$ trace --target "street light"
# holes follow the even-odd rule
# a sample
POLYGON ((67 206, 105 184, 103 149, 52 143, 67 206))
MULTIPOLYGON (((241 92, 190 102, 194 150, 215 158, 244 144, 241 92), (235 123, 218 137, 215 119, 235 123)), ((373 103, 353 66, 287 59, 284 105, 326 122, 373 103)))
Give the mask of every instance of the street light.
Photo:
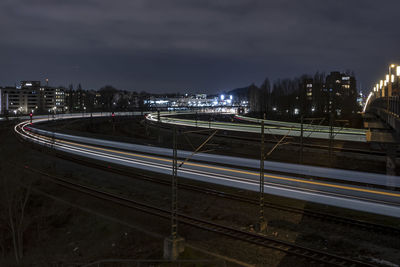
POLYGON ((389 111, 389 97, 393 96, 392 95, 392 88, 394 80, 394 76, 392 74, 392 68, 395 68, 396 65, 395 64, 391 64, 389 67, 389 74, 386 76, 388 85, 387 94, 387 111, 389 111))
POLYGON ((389 84, 388 85, 388 96, 392 96, 392 84, 394 81, 394 75, 392 75, 392 69, 396 67, 396 65, 395 64, 391 64, 389 67, 389 72, 387 76, 387 80, 389 84))

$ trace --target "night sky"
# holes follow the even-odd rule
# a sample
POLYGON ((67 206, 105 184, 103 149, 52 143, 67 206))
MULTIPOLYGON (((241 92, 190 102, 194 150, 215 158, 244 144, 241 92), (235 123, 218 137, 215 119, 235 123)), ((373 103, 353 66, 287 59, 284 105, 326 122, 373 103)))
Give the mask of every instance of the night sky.
POLYGON ((400 63, 400 0, 350 0, 290 0, 262 1, 240 0, 139 0, 0 0, 0 86, 13 85, 21 80, 43 80, 48 77, 50 85, 56 86, 82 83, 83 89, 96 89, 109 84, 119 89, 154 92, 214 92, 246 86, 252 83, 260 85, 267 76, 272 80, 280 78, 289 78, 316 71, 353 70, 363 90, 368 91, 374 83, 384 75, 389 63, 400 63))

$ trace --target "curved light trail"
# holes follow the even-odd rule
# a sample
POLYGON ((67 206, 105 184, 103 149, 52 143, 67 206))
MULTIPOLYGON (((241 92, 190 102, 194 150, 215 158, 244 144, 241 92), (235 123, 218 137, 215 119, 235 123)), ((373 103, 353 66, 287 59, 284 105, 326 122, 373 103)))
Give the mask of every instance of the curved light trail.
MULTIPOLYGON (((371 188, 367 186, 353 185, 336 182, 311 179, 300 175, 292 176, 287 174, 283 175, 265 172, 265 192, 271 194, 352 209, 396 217, 400 217, 400 192, 392 190, 371 188)), ((109 141, 73 136, 74 141, 62 139, 61 133, 51 133, 51 137, 47 136, 31 126, 29 122, 23 122, 15 126, 15 131, 24 139, 41 145, 48 146, 60 151, 102 161, 155 172, 167 175, 171 175, 171 159, 172 151, 164 148, 154 148, 151 154, 143 152, 134 152, 130 151, 135 145, 117 142, 124 148, 114 147, 109 141), (158 150, 160 155, 155 155, 158 150)), ((178 171, 178 175, 183 178, 218 184, 255 191, 259 191, 259 174, 255 168, 238 165, 234 167, 227 166, 222 160, 227 159, 222 156, 208 154, 209 160, 194 158, 195 162, 187 162, 178 171)), ((363 173, 354 173, 347 180, 355 179, 362 180, 363 173)), ((396 187, 400 184, 399 177, 388 177, 396 187)), ((48 119, 36 119, 34 123, 47 120, 48 119)), ((228 157, 236 161, 242 160, 234 157, 228 157)), ((374 174, 364 174, 372 179, 374 174)), ((378 178, 374 181, 379 184, 378 178)), ((295 167, 291 171, 295 173, 295 167)))
MULTIPOLYGON (((235 123, 194 120, 175 118, 171 118, 170 115, 175 115, 180 113, 160 113, 160 122, 162 123, 203 128, 205 128, 243 132, 252 133, 261 133, 261 126, 256 124, 235 123)), ((268 121, 271 123, 277 125, 264 125, 265 134, 294 136, 299 137, 301 133, 300 128, 300 124, 274 121, 268 121)), ((366 135, 366 131, 364 130, 348 128, 342 128, 334 127, 333 132, 334 138, 335 140, 359 142, 367 142, 366 135)), ((304 127, 303 131, 303 136, 310 138, 329 139, 330 135, 329 127, 325 126, 321 126, 317 127, 312 127, 312 130, 308 127, 304 127)), ((146 117, 149 121, 158 122, 158 114, 150 113, 146 117)), ((255 119, 254 118, 255 122, 259 120, 255 119)))

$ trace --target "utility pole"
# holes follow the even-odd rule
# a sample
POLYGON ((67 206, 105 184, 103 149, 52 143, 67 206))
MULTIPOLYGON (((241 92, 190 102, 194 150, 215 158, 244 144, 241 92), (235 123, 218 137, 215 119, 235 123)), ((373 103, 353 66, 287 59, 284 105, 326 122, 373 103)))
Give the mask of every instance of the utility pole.
POLYGON ((51 135, 51 146, 50 144, 51 150, 55 151, 55 135, 54 130, 51 135))
POLYGON ((300 140, 300 164, 303 164, 303 132, 304 134, 303 127, 303 121, 304 117, 305 116, 301 115, 301 125, 300 140))
POLYGON ((115 114, 113 111, 111 115, 112 117, 112 122, 113 132, 113 136, 115 133, 115 114))
POLYGON ((333 94, 332 91, 334 89, 330 89, 329 92, 329 154, 329 166, 332 167, 333 147, 334 129, 333 124, 334 126, 334 113, 333 113, 335 108, 334 107, 334 100, 332 94, 333 94))
POLYGON ((173 133, 173 148, 172 179, 172 193, 171 214, 171 237, 174 241, 177 237, 177 209, 178 209, 177 205, 178 201, 177 190, 178 190, 177 185, 177 133, 176 126, 174 126, 173 133))
POLYGON ((258 223, 256 227, 256 230, 260 232, 265 232, 267 225, 267 224, 264 217, 264 166, 265 154, 264 147, 265 143, 264 126, 264 122, 262 119, 261 124, 261 134, 260 161, 260 174, 259 187, 260 185, 259 192, 259 219, 258 223))
POLYGON ((172 184, 171 199, 171 235, 164 239, 164 259, 174 260, 173 261, 177 259, 180 253, 184 252, 184 239, 178 236, 178 181, 177 172, 178 168, 177 159, 177 131, 176 126, 173 126, 173 149, 172 172, 172 181, 171 186, 172 184))
POLYGON ((331 110, 329 117, 330 115, 329 124, 330 128, 329 135, 329 164, 331 168, 332 166, 333 148, 334 131, 333 122, 333 113, 331 110))
POLYGON ((162 143, 162 140, 160 132, 160 127, 161 121, 160 110, 157 110, 157 135, 158 143, 162 143))

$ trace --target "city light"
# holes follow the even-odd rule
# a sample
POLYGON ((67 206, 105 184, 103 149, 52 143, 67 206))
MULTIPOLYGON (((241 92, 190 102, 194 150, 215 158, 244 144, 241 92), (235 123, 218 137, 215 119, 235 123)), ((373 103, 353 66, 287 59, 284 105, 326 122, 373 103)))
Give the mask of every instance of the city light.
POLYGON ((221 100, 223 101, 225 99, 225 95, 221 94, 220 97, 221 100))
POLYGON ((367 106, 369 102, 371 97, 372 97, 373 93, 371 91, 367 99, 363 109, 363 113, 365 113, 366 109, 367 106))
POLYGON ((389 82, 389 75, 387 73, 386 77, 385 82, 389 82))
POLYGON ((400 66, 397 66, 396 72, 397 76, 400 76, 400 66))

